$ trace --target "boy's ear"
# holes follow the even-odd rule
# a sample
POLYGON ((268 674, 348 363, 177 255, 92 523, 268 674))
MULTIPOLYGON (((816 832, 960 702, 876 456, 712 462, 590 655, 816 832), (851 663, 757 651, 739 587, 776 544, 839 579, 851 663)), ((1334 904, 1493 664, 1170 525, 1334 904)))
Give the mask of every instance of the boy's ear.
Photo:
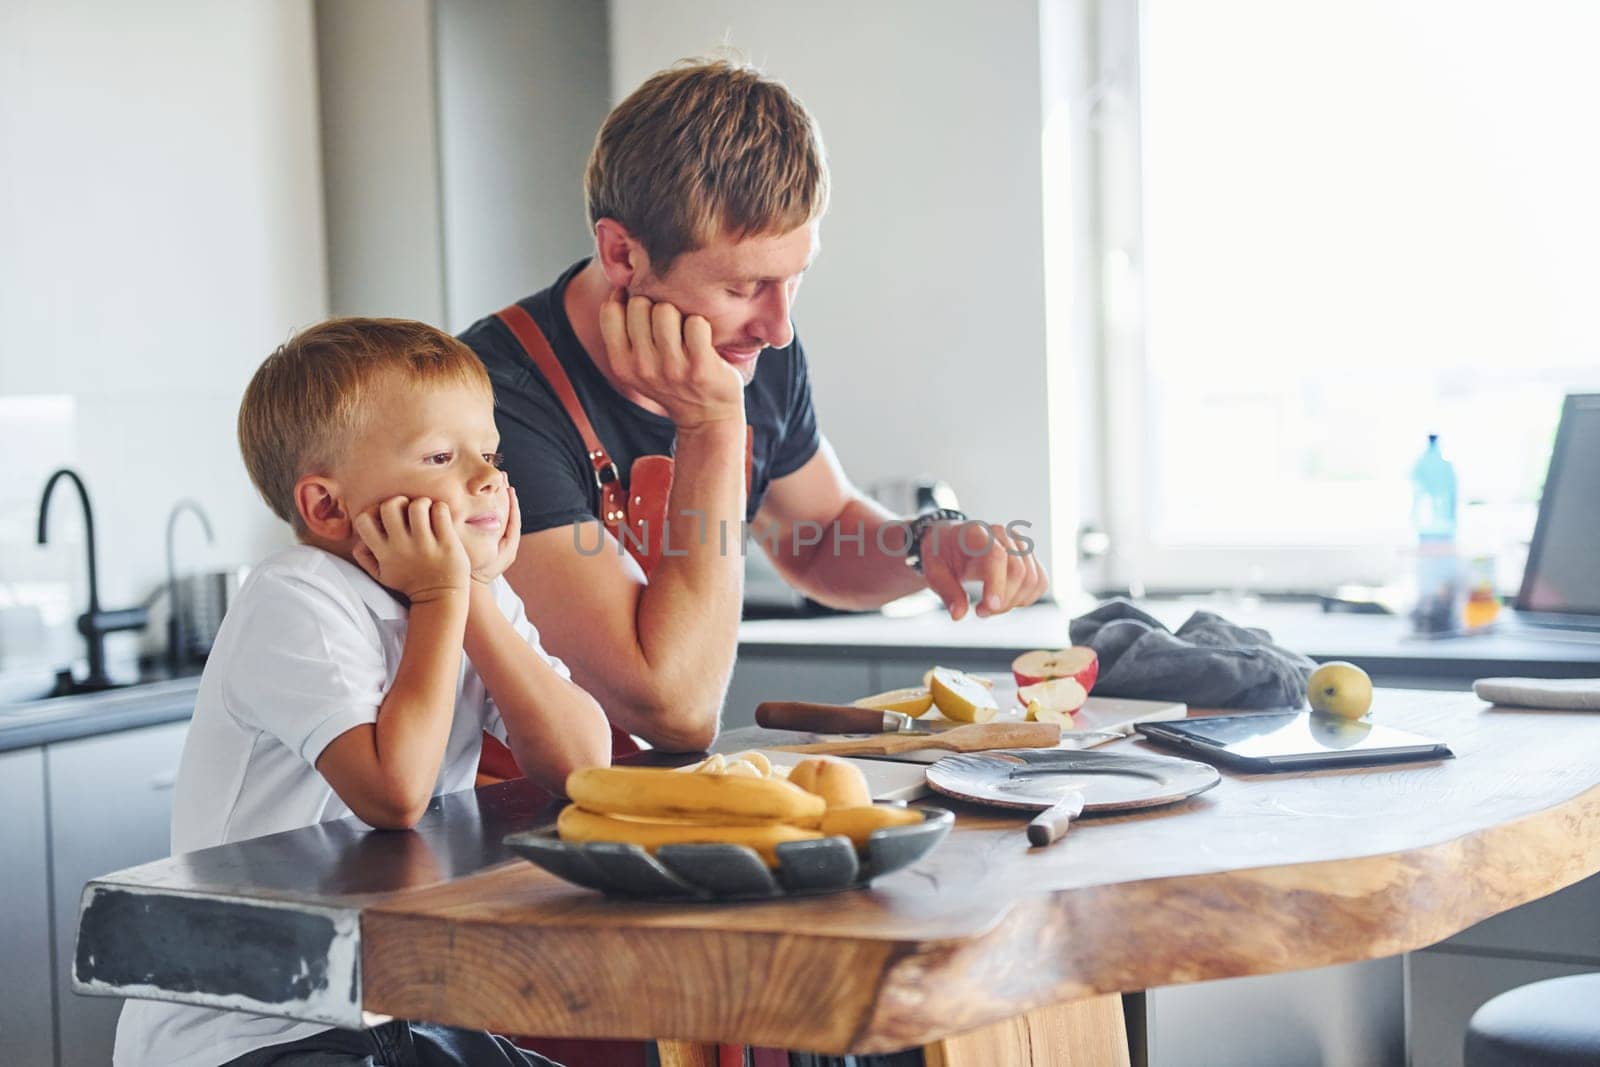
POLYGON ((308 532, 320 539, 337 542, 347 540, 353 533, 352 518, 346 511, 340 497, 337 484, 333 479, 319 475, 306 475, 295 484, 294 496, 297 511, 308 532))
POLYGON ((621 223, 609 218, 603 218, 595 222, 596 256, 612 288, 628 289, 648 271, 648 258, 641 245, 621 223))

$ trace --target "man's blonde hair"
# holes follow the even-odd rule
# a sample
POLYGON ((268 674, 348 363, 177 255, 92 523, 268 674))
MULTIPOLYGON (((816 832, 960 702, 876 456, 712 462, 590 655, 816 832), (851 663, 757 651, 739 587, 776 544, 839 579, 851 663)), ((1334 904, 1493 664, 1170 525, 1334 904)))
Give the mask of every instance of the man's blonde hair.
POLYGON ((295 485, 302 476, 331 472, 366 428, 370 398, 386 378, 425 386, 462 385, 493 391, 484 365, 466 345, 435 327, 404 319, 338 318, 313 326, 293 337, 264 360, 245 390, 238 417, 238 436, 244 462, 252 481, 272 511, 302 535, 306 532, 295 503, 295 485))
POLYGON ((820 132, 805 108, 781 84, 763 77, 754 67, 718 60, 686 62, 655 74, 612 110, 598 133, 584 176, 590 225, 605 217, 619 222, 643 245, 655 274, 664 275, 678 255, 703 247, 722 234, 737 238, 787 233, 823 215, 828 203, 828 174, 820 132))

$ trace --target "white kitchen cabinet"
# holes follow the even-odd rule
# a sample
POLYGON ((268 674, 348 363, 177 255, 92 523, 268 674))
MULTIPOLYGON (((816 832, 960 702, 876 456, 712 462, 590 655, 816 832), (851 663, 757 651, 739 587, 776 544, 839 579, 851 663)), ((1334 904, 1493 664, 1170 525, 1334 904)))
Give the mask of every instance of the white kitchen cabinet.
POLYGON ((76 995, 70 987, 79 901, 85 882, 102 875, 169 855, 172 792, 188 724, 184 721, 129 730, 49 745, 44 749, 49 783, 48 795, 52 880, 55 906, 56 994, 60 1067, 102 1067, 110 1061, 120 1000, 76 995))
POLYGON ((1157 988, 1145 993, 1149 1067, 1400 1067, 1405 1063, 1405 1030, 1402 1009, 1402 960, 1397 957, 1308 970, 1157 988))
POLYGON ((6 910, 0 927, 0 1033, 0 1065, 43 1065, 53 1062, 52 975, 43 752, 35 747, 0 753, 0 867, 0 899, 6 910))

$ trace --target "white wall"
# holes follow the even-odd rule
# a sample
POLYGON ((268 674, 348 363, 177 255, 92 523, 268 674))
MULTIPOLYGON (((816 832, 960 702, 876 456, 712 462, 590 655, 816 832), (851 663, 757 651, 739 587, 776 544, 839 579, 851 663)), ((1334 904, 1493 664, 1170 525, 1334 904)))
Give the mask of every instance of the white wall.
POLYGON ((1041 121, 1039 0, 972 3, 961 0, 818 0, 804 4, 701 0, 611 0, 612 96, 618 100, 657 69, 728 42, 794 91, 819 120, 831 165, 834 198, 822 231, 823 253, 805 283, 795 319, 810 358, 821 424, 858 485, 886 476, 929 472, 951 481, 968 510, 994 520, 1029 519, 1048 563, 1048 490, 1040 125, 1041 121))
MULTIPOLYGON (((85 476, 96 506, 104 606, 119 607, 142 597, 164 578, 163 537, 168 507, 181 496, 197 497, 212 515, 219 544, 208 551, 192 519, 181 527, 182 556, 196 564, 251 560, 288 537, 249 486, 233 436, 237 402, 250 373, 291 331, 326 314, 326 284, 312 19, 309 0, 149 0, 135 4, 56 0, 0 4, 0 392, 14 412, 23 396, 70 396, 75 415, 63 439, 24 449, 27 485, 0 472, 0 597, 24 579, 57 573, 80 574, 78 552, 34 549, 32 527, 39 469, 70 459, 85 476)), ((61 541, 74 537, 76 501, 61 495, 52 506, 52 532, 61 541)))

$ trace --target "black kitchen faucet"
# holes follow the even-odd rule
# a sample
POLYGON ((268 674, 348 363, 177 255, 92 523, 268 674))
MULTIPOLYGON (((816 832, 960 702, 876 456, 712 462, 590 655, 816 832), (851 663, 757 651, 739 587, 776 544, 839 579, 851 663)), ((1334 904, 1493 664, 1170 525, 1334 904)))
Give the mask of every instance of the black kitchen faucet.
POLYGON ((56 484, 65 477, 75 485, 83 509, 86 535, 89 596, 88 610, 77 618, 77 628, 86 640, 89 671, 81 681, 74 678, 70 667, 59 672, 53 696, 104 690, 117 686, 106 673, 104 639, 108 633, 143 628, 148 622, 148 609, 141 607, 113 610, 102 610, 99 603, 93 512, 85 485, 79 475, 69 467, 54 472, 47 481, 40 501, 37 538, 38 545, 47 545, 47 520, 50 501, 56 484))

